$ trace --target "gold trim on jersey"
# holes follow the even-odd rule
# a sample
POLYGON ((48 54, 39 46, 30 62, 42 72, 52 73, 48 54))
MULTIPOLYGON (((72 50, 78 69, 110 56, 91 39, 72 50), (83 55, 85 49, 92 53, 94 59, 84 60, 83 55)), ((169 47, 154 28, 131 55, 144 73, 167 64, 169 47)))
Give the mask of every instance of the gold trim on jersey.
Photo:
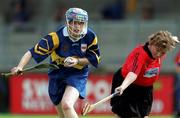
POLYGON ((88 48, 89 48, 94 45, 97 45, 97 37, 95 37, 91 45, 88 46, 88 48))
POLYGON ((37 44, 35 45, 34 52, 41 55, 45 55, 50 53, 59 46, 59 39, 56 33, 57 32, 53 32, 48 35, 52 36, 53 47, 51 51, 49 45, 49 44, 47 39, 43 38, 41 39, 44 40, 46 43, 47 49, 42 47, 37 44))
POLYGON ((39 50, 42 50, 43 51, 41 46, 41 49, 40 49, 40 46, 38 44, 35 45, 34 52, 41 55, 46 55, 47 54, 47 52, 46 53, 44 53, 40 51, 39 50), (38 49, 39 49, 39 50, 38 49))
POLYGON ((60 41, 58 36, 56 32, 50 32, 52 33, 48 34, 52 36, 53 45, 54 45, 53 49, 57 48, 59 45, 60 41))
POLYGON ((98 63, 100 63, 100 59, 101 57, 96 54, 93 50, 89 50, 94 53, 96 57, 98 63))
MULTIPOLYGON (((97 45, 97 37, 95 37, 91 45, 88 46, 88 50, 91 46, 96 45, 97 45)), ((89 50, 94 53, 96 57, 98 63, 100 63, 100 58, 102 57, 99 57, 93 50, 89 50)), ((99 49, 94 49, 95 51, 99 49)))

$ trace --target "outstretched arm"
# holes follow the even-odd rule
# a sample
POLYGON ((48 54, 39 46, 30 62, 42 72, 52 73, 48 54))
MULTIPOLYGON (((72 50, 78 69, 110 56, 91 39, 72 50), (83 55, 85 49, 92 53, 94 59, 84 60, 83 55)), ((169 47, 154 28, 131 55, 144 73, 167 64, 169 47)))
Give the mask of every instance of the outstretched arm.
POLYGON ((25 65, 27 65, 30 60, 31 60, 32 56, 30 51, 27 51, 23 56, 20 61, 17 67, 15 67, 10 71, 14 74, 17 74, 19 72, 17 71, 22 71, 22 69, 23 69, 25 65))
POLYGON ((136 80, 137 76, 135 73, 131 72, 129 72, 121 85, 114 90, 119 93, 120 96, 126 88, 136 80))

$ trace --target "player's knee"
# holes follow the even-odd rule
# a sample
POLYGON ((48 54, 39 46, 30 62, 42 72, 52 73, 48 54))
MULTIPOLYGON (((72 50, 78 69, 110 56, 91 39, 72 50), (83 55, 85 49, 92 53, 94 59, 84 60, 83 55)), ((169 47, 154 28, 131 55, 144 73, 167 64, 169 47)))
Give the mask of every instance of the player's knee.
POLYGON ((64 110, 68 110, 73 108, 73 105, 70 105, 72 104, 67 101, 62 101, 61 104, 62 109, 64 110))

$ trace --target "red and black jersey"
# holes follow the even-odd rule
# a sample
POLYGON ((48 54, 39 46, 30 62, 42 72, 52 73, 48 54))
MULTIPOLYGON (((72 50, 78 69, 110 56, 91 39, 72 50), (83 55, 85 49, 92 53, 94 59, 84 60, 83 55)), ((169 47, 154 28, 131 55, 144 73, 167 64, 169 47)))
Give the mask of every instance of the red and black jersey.
POLYGON ((137 78, 134 83, 134 84, 142 86, 152 86, 155 81, 156 80, 158 79, 160 70, 161 60, 162 60, 161 58, 155 59, 153 58, 151 53, 149 49, 148 48, 148 43, 147 43, 143 46, 144 45, 140 45, 133 49, 133 50, 128 56, 122 68, 122 75, 125 79, 126 75, 130 72, 134 72, 133 73, 137 74, 137 78))

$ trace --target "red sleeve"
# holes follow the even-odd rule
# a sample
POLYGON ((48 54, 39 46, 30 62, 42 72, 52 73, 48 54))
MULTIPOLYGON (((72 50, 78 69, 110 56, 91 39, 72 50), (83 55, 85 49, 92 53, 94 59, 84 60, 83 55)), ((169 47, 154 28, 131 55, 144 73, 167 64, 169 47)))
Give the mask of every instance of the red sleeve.
POLYGON ((145 61, 144 57, 146 56, 142 56, 144 55, 140 52, 136 52, 138 53, 133 54, 130 62, 129 63, 130 67, 129 68, 131 72, 133 72, 138 75, 140 73, 141 69, 144 64, 144 59, 145 61))
POLYGON ((138 75, 139 75, 139 72, 140 74, 142 68, 145 63, 146 58, 147 56, 143 49, 141 48, 137 48, 133 50, 129 55, 126 60, 124 65, 123 66, 123 72, 122 74, 126 76, 129 72, 133 72, 138 75))

